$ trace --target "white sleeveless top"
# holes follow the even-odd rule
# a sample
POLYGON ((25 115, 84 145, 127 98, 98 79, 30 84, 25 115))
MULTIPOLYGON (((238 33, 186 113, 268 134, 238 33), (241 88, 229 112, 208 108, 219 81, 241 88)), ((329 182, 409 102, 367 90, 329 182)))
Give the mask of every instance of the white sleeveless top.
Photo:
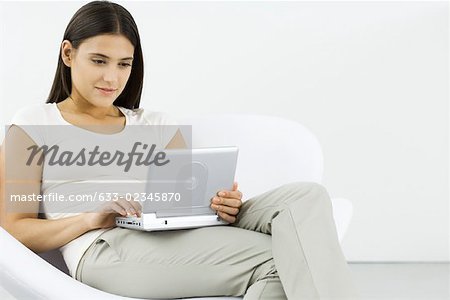
MULTIPOLYGON (((64 125, 75 126, 67 122, 62 116, 55 103, 49 104, 42 104, 26 107, 18 111, 12 119, 11 124, 18 125, 64 125)), ((98 236, 109 229, 98 229, 87 232, 60 248, 65 261, 68 267, 71 276, 75 277, 77 267, 84 253, 95 240, 98 236)), ((160 112, 156 112, 144 111, 144 109, 128 109, 121 107, 117 107, 125 115, 126 121, 125 126, 132 125, 177 125, 176 121, 167 114, 160 112)), ((159 149, 164 149, 173 137, 178 129, 177 126, 160 126, 155 143, 159 149)), ((69 185, 70 182, 58 182, 58 184, 53 184, 46 178, 46 174, 43 170, 41 190, 42 195, 49 194, 65 185, 69 185)), ((38 146, 45 144, 50 145, 53 141, 48 141, 50 138, 34 130, 30 127, 22 127, 38 146)), ((95 167, 93 175, 91 169, 89 174, 77 173, 77 180, 81 182, 84 180, 89 181, 104 176, 99 170, 99 174, 95 174, 95 167)), ((45 213, 46 219, 57 219, 75 215, 78 213, 45 213)), ((67 136, 68 141, 71 137, 67 136)), ((57 143, 62 142, 58 139, 57 143)))

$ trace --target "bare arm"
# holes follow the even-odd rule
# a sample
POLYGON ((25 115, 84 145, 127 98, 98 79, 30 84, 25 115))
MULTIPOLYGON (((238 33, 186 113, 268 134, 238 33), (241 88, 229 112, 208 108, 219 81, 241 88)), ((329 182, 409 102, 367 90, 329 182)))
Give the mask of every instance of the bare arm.
POLYGON ((34 142, 23 130, 16 126, 12 126, 8 131, 0 151, 0 225, 12 235, 30 249, 35 252, 42 252, 61 247, 77 237, 90 230, 95 228, 89 218, 89 214, 83 214, 71 217, 53 220, 38 219, 39 202, 32 202, 13 204, 9 201, 10 195, 15 194, 25 195, 28 194, 39 194, 42 176, 42 167, 36 164, 28 166, 25 163, 28 157, 26 148, 35 144, 34 142), (7 177, 5 162, 14 168, 8 167, 7 177))
POLYGON ((166 149, 174 149, 187 148, 187 146, 181 133, 179 129, 177 131, 169 143, 167 144, 166 149))
POLYGON ((86 215, 82 214, 75 216, 53 220, 39 219, 31 217, 28 217, 22 214, 11 214, 9 215, 5 229, 18 240, 31 250, 38 253, 47 251, 61 247, 81 235, 92 229, 90 229, 85 219, 86 215))

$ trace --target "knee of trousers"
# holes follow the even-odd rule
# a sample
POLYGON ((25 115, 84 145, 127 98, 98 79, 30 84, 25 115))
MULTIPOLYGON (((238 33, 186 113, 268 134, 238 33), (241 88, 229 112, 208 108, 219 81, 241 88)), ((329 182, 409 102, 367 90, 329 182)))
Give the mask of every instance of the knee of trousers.
POLYGON ((328 210, 332 209, 331 201, 328 193, 325 187, 319 183, 311 182, 291 182, 280 187, 284 195, 289 195, 286 200, 285 204, 289 207, 291 203, 301 202, 305 205, 310 208, 315 207, 323 207, 328 210))

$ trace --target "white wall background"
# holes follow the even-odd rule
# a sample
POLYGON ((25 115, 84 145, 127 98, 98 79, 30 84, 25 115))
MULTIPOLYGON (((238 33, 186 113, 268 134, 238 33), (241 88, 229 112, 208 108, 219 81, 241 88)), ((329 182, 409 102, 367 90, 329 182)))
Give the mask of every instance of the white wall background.
MULTIPOLYGON (((343 244, 344 253, 350 261, 449 261, 449 88, 448 2, 334 2, 121 2, 134 16, 139 26, 146 60, 146 76, 142 107, 169 112, 176 116, 215 112, 247 112, 280 116, 302 122, 317 135, 323 146, 325 161, 324 183, 332 195, 352 199, 354 206, 354 218, 343 244)), ((65 28, 71 16, 84 2, 0 2, 0 74, 1 124, 8 123, 14 112, 23 106, 45 101, 54 75, 59 46, 65 28)))

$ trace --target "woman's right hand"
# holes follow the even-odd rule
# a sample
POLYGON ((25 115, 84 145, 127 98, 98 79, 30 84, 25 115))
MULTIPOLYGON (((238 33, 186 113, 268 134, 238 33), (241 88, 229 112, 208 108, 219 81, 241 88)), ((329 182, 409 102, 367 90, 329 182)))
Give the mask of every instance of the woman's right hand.
POLYGON ((107 202, 100 208, 99 212, 93 212, 85 213, 85 220, 89 230, 98 229, 104 229, 114 227, 116 226, 115 222, 115 218, 119 216, 124 216, 122 217, 131 216, 140 217, 141 215, 142 207, 139 201, 132 200, 130 201, 122 197, 107 202))

